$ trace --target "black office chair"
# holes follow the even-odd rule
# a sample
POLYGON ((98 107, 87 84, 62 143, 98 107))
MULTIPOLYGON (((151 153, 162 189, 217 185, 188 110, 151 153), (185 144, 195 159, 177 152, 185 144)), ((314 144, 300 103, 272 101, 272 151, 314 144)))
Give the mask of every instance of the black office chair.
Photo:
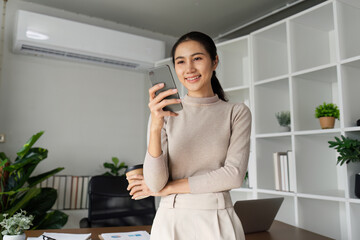
POLYGON ((95 176, 90 179, 88 192, 89 196, 89 202, 88 217, 80 220, 80 228, 102 227, 121 226, 152 225, 153 220, 156 212, 155 205, 155 201, 154 196, 139 200, 132 200, 127 190, 128 182, 125 176, 118 177, 112 176, 95 176))

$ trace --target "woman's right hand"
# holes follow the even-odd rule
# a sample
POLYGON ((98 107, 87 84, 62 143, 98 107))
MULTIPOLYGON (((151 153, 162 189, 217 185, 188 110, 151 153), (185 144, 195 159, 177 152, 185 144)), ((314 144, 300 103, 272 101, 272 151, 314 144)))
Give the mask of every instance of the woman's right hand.
POLYGON ((162 109, 166 106, 179 103, 182 100, 178 99, 163 99, 166 97, 174 94, 177 93, 177 89, 170 89, 166 91, 160 93, 156 96, 155 92, 164 87, 164 86, 163 82, 159 84, 155 85, 149 89, 149 103, 148 105, 151 112, 151 128, 161 130, 162 127, 164 122, 164 117, 167 116, 176 116, 179 114, 169 111, 165 111, 162 109))

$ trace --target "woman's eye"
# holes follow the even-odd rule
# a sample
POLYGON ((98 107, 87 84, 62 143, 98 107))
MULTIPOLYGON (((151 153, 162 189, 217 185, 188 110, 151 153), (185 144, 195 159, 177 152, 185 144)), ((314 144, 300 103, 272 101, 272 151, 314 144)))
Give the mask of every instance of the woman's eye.
POLYGON ((197 61, 203 59, 200 57, 196 57, 192 60, 197 61))
POLYGON ((181 64, 185 62, 183 61, 180 61, 176 62, 176 64, 181 64))

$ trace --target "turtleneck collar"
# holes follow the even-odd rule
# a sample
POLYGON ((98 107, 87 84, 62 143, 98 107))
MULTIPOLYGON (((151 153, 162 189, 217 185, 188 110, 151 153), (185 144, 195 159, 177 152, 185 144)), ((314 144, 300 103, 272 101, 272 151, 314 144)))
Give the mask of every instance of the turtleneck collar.
POLYGON ((221 101, 216 93, 215 95, 211 97, 199 98, 195 97, 191 97, 187 95, 185 95, 183 99, 183 103, 187 104, 198 105, 207 105, 215 103, 219 101, 221 101))

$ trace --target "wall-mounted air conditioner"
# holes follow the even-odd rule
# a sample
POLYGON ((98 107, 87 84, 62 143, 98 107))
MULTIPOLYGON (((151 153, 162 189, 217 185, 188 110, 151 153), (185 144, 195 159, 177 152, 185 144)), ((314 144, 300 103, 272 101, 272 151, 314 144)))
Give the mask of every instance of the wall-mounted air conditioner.
POLYGON ((165 57, 165 43, 160 41, 130 34, 103 28, 50 16, 19 10, 17 14, 17 19, 14 31, 14 44, 13 48, 14 52, 30 54, 38 56, 43 56, 60 58, 79 61, 85 61, 119 67, 132 68, 130 69, 141 70, 153 67, 155 62, 165 57))

